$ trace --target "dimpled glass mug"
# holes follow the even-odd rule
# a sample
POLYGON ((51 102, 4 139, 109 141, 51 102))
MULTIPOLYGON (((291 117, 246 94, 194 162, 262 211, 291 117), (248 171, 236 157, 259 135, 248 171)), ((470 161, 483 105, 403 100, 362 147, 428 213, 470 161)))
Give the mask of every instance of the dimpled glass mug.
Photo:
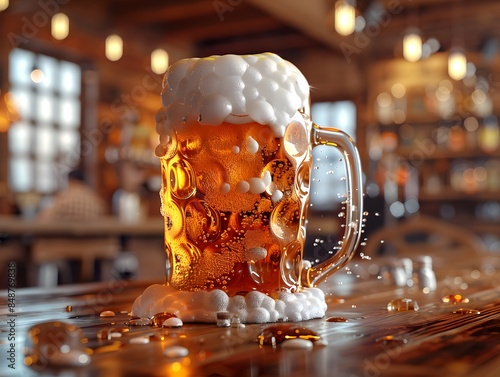
POLYGON ((341 267, 351 258, 360 238, 362 217, 361 171, 358 153, 349 136, 335 128, 321 128, 312 123, 309 117, 309 86, 299 69, 273 53, 253 55, 227 55, 182 60, 170 66, 163 81, 162 108, 157 114, 157 130, 161 140, 155 152, 160 157, 162 171, 161 210, 165 223, 165 241, 167 256, 167 283, 178 290, 188 291, 221 289, 231 296, 257 291, 273 296, 283 290, 292 292, 317 284, 320 280, 341 267), (327 145, 341 150, 346 166, 348 196, 345 201, 346 228, 341 249, 329 259, 313 267, 303 261, 306 218, 309 194, 309 178, 312 165, 311 150, 318 145, 327 145))

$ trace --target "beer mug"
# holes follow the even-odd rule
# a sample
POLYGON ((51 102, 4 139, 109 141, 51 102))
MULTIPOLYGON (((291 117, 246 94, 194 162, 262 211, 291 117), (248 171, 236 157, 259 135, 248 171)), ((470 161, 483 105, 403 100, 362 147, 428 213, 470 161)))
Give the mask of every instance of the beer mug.
POLYGON ((157 114, 157 130, 161 139, 155 153, 160 157, 162 170, 161 211, 164 218, 167 261, 167 283, 176 289, 187 291, 221 289, 231 296, 256 291, 271 295, 284 290, 292 292, 314 285, 349 261, 360 239, 362 216, 361 168, 358 153, 349 136, 336 128, 322 128, 312 123, 309 114, 309 86, 299 69, 273 53, 255 55, 229 55, 181 60, 168 68, 163 82, 162 107, 157 114), (303 261, 312 159, 312 148, 324 144, 341 151, 346 167, 347 196, 345 202, 345 233, 339 250, 328 259, 314 266, 303 261))

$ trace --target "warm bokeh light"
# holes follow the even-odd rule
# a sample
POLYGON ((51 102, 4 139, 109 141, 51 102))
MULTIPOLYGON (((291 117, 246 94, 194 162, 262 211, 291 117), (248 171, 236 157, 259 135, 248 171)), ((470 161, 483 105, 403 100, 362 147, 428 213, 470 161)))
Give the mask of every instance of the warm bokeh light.
POLYGON ((51 22, 51 35, 57 40, 63 40, 68 36, 69 32, 69 19, 67 15, 63 13, 57 13, 52 17, 51 22))
POLYGON ((44 74, 42 70, 38 68, 34 68, 30 75, 31 80, 35 83, 39 83, 43 81, 44 77, 44 74))
POLYGON ((161 74, 165 73, 168 67, 169 63, 169 57, 168 52, 160 48, 159 49, 155 49, 151 54, 151 68, 153 72, 157 74, 161 74))
POLYGON ((448 58, 448 73, 451 78, 455 80, 461 80, 465 77, 467 70, 467 61, 465 56, 463 52, 459 50, 451 51, 448 58))
POLYGON ((9 5, 9 0, 0 0, 0 11, 3 11, 7 9, 9 5))
POLYGON ((120 59, 122 57, 123 53, 123 41, 121 37, 115 34, 114 34, 107 36, 105 43, 105 54, 107 59, 111 61, 116 61, 120 59))
POLYGON ((335 30, 341 35, 345 36, 349 35, 353 33, 355 29, 355 8, 348 2, 344 0, 339 0, 335 5, 335 30))
POLYGON ((392 102, 392 98, 391 97, 388 93, 384 92, 382 93, 380 93, 377 97, 377 102, 379 106, 384 107, 388 107, 390 106, 392 102))
POLYGON ((410 62, 415 62, 421 59, 422 53, 422 40, 419 34, 415 32, 411 32, 406 35, 403 40, 403 55, 406 60, 410 62))
POLYGON ((404 97, 406 93, 406 89, 404 85, 401 83, 395 83, 391 88, 391 94, 396 98, 400 98, 404 97))

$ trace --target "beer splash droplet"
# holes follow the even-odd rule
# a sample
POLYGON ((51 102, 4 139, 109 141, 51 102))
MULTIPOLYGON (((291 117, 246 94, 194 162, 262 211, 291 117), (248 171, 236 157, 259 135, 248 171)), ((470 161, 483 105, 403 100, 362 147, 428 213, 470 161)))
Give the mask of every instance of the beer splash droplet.
POLYGON ((158 313, 154 315, 150 318, 149 324, 155 327, 159 327, 163 326, 164 322, 168 319, 175 317, 178 317, 174 314, 169 312, 161 312, 163 313, 158 313))
POLYGON ((183 325, 183 321, 180 319, 176 317, 172 317, 167 319, 163 322, 163 327, 169 327, 173 328, 182 327, 183 325))
POLYGON ((148 336, 140 336, 132 338, 129 341, 130 344, 146 344, 150 343, 150 337, 148 336))
POLYGON ((282 348, 289 349, 309 349, 313 348, 313 342, 309 340, 300 338, 293 338, 295 339, 290 339, 283 342, 282 347, 282 348))
POLYGON ((326 322, 349 322, 349 319, 344 317, 330 317, 326 319, 326 322))
POLYGON ((148 318, 132 318, 124 323, 125 325, 130 326, 149 326, 150 324, 150 319, 148 318))
POLYGON ((419 309, 418 303, 414 300, 406 298, 401 298, 403 299, 397 299, 390 301, 387 305, 387 311, 395 311, 399 312, 404 311, 418 311, 419 309))
POLYGON ((286 340, 293 339, 303 339, 315 342, 321 338, 316 332, 305 327, 292 324, 279 324, 265 328, 258 336, 256 340, 260 345, 274 345, 282 343, 286 340))
POLYGON ((459 294, 452 294, 442 297, 442 302, 445 303, 455 304, 460 303, 468 303, 469 301, 469 299, 459 294))
POLYGON ((115 312, 114 312, 110 310, 106 310, 100 313, 100 317, 113 317, 115 316, 115 312))
POLYGON ((393 344, 396 343, 400 345, 406 344, 408 341, 407 339, 391 335, 386 335, 388 336, 383 336, 376 339, 375 340, 376 343, 380 343, 385 345, 389 344, 393 344))
POLYGON ((33 326, 28 330, 25 345, 25 354, 24 363, 28 366, 38 367, 43 366, 55 366, 59 367, 64 366, 78 367, 87 365, 91 362, 89 354, 92 352, 84 346, 88 341, 80 327, 59 321, 53 321, 38 324, 33 326))
POLYGON ((478 310, 474 309, 472 309, 461 308, 454 311, 453 310, 453 314, 466 315, 479 315, 482 313, 478 310))
POLYGON ((187 356, 189 354, 189 350, 187 348, 180 346, 173 346, 166 348, 163 352, 164 355, 169 358, 178 358, 187 356))

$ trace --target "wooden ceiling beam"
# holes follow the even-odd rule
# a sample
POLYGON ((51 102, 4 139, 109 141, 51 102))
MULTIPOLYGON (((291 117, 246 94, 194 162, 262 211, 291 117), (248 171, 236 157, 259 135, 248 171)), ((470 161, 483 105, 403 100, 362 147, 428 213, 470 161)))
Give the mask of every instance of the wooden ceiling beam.
POLYGON ((317 46, 316 42, 310 38, 292 33, 281 35, 262 35, 258 37, 253 37, 245 39, 231 40, 226 40, 215 43, 198 44, 197 51, 199 56, 205 56, 215 54, 219 55, 231 53, 236 54, 246 54, 268 52, 274 52, 279 54, 285 51, 297 49, 303 49, 317 46))
POLYGON ((178 40, 191 40, 196 43, 202 41, 220 38, 231 39, 242 36, 249 35, 256 33, 260 34, 282 28, 283 24, 273 18, 266 16, 259 16, 243 19, 228 20, 221 22, 198 23, 194 25, 187 25, 187 27, 179 28, 174 27, 168 28, 165 34, 166 37, 178 40))
POLYGON ((117 25, 139 25, 161 23, 176 22, 181 20, 184 21, 205 17, 212 18, 218 21, 218 17, 213 5, 212 1, 200 0, 195 1, 186 1, 173 4, 169 2, 158 3, 154 5, 138 7, 134 6, 127 7, 120 4, 117 8, 111 7, 114 20, 117 25))
POLYGON ((266 0, 247 0, 247 2, 263 10, 277 19, 280 20, 308 36, 329 47, 334 51, 341 52, 340 45, 344 39, 332 30, 327 23, 327 15, 334 3, 327 2, 323 0, 311 0, 307 1, 299 0, 276 0, 272 1, 266 0))

